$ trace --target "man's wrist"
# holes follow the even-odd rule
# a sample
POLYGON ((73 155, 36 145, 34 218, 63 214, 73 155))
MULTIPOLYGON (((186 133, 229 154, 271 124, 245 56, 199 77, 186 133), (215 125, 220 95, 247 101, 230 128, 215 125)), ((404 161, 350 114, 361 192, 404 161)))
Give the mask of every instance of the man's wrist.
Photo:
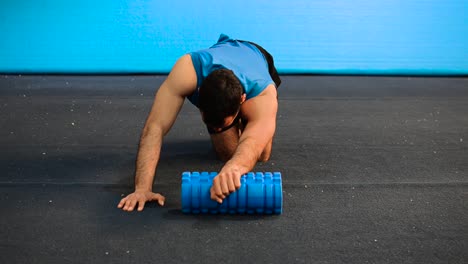
POLYGON ((138 186, 140 187, 135 187, 135 192, 152 192, 152 188, 150 187, 142 187, 138 186))
POLYGON ((231 160, 227 162, 223 168, 223 170, 235 171, 241 174, 244 174, 248 172, 250 170, 245 166, 243 166, 231 160))

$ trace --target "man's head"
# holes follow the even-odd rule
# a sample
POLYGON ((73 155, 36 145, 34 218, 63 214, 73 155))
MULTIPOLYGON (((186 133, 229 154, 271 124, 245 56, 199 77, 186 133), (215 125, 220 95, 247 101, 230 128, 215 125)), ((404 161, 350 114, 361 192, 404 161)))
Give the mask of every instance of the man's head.
POLYGON ((210 127, 214 129, 219 129, 228 126, 232 123, 239 112, 241 104, 245 101, 245 95, 241 83, 231 70, 225 69, 220 69, 214 71, 208 75, 202 83, 199 92, 199 100, 198 105, 205 123, 210 127))

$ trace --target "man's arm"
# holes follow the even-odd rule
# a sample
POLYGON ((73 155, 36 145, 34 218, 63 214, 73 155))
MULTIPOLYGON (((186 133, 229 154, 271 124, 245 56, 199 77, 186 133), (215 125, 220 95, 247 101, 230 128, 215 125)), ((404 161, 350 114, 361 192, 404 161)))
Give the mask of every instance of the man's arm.
POLYGON ((136 165, 135 180, 135 192, 122 199, 117 207, 127 211, 132 211, 138 203, 138 211, 143 210, 144 206, 147 201, 158 201, 159 205, 164 205, 164 196, 152 192, 152 188, 154 181, 154 177, 159 159, 163 136, 166 135, 174 123, 186 96, 192 93, 196 87, 197 79, 190 56, 186 54, 177 61, 166 80, 162 84, 157 93, 152 107, 143 129, 140 141, 136 165))
POLYGON ((272 140, 276 127, 276 117, 278 106, 276 89, 272 84, 263 92, 258 96, 245 102, 242 106, 242 116, 247 119, 247 124, 239 140, 239 143, 232 157, 224 166, 218 175, 213 181, 213 185, 211 189, 211 198, 221 203, 225 197, 240 187, 240 177, 253 169, 266 146, 272 140))

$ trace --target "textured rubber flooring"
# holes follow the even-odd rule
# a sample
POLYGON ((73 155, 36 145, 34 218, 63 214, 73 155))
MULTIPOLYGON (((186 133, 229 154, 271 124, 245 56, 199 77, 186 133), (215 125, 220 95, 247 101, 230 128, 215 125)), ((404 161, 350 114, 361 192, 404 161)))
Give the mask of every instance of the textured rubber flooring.
POLYGON ((320 76, 284 76, 279 95, 278 124, 271 161, 256 166, 255 171, 282 171, 284 187, 284 212, 281 216, 215 215, 185 215, 180 212, 180 175, 182 171, 218 171, 222 165, 213 155, 208 135, 195 108, 187 102, 165 141, 154 190, 166 195, 166 207, 150 205, 141 213, 127 213, 115 208, 121 196, 132 191, 134 166, 139 136, 155 92, 166 76, 10 76, 0 76, 0 200, 3 206, 0 224, 0 263, 340 263, 468 263, 468 78, 350 77, 320 76))

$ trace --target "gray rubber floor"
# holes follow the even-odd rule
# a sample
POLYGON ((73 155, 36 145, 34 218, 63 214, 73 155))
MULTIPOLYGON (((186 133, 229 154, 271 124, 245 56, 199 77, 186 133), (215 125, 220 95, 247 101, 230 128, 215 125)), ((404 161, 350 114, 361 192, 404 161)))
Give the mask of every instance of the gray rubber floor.
POLYGON ((11 76, 0 76, 0 201, 2 205, 0 224, 0 263, 468 263, 468 78, 288 76, 284 76, 279 92, 278 126, 271 161, 256 166, 255 171, 279 171, 283 173, 284 213, 279 216, 243 215, 185 215, 180 212, 180 174, 184 171, 218 171, 222 165, 213 155, 208 135, 196 108, 186 102, 175 125, 166 138, 154 189, 166 195, 166 207, 151 204, 141 213, 126 213, 116 208, 118 201, 132 190, 134 165, 139 136, 156 90, 166 76, 11 76))

